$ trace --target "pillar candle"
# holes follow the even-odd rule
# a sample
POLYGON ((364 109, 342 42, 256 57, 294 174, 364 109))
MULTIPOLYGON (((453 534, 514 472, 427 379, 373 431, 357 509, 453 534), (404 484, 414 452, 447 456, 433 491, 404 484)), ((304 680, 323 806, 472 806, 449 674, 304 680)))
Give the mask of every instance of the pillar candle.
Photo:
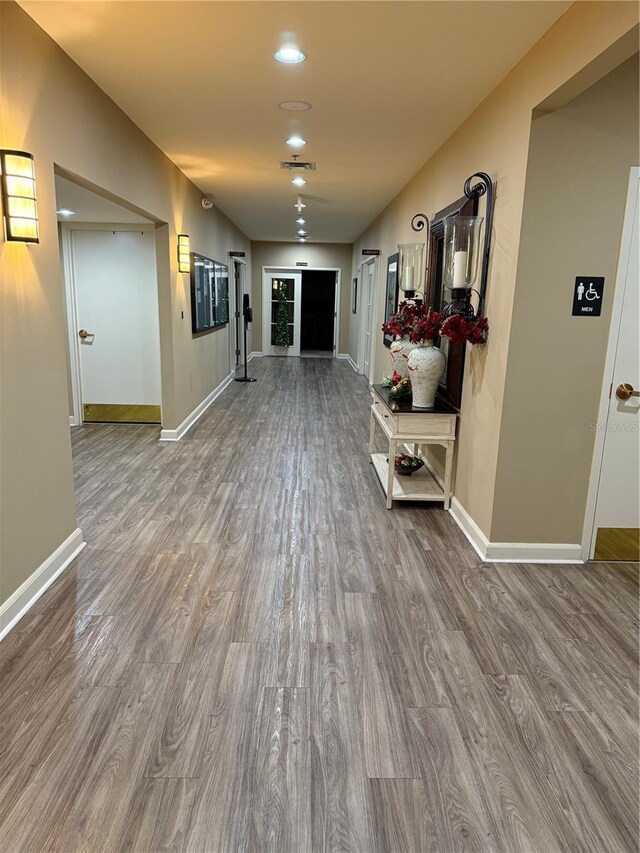
POLYGON ((454 255, 453 276, 452 288, 462 288, 466 287, 467 251, 456 251, 454 255))

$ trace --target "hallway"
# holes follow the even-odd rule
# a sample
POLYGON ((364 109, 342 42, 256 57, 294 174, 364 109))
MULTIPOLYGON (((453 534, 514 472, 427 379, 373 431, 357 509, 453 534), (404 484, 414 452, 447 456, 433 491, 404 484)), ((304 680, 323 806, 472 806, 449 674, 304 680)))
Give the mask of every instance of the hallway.
POLYGON ((344 360, 265 358, 250 363, 255 385, 231 385, 180 442, 159 444, 157 429, 144 426, 89 426, 73 431, 78 520, 88 545, 55 585, 40 599, 0 646, 0 851, 203 851, 207 853, 339 851, 418 853, 596 851, 610 853, 635 850, 637 835, 637 571, 620 563, 583 566, 482 564, 449 515, 438 507, 402 506, 389 512, 366 453, 369 388, 344 360))

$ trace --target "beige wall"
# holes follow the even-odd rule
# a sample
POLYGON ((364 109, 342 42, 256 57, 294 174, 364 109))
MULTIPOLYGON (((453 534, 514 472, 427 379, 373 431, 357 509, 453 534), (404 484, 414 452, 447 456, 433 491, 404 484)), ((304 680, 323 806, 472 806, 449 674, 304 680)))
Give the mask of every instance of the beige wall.
POLYGON ((630 167, 639 163, 638 54, 563 108, 533 120, 519 257, 500 438, 491 541, 580 543, 595 435, 591 426, 597 419, 614 291, 615 278, 630 167), (606 277, 601 317, 571 317, 574 277, 588 274, 606 277))
POLYGON ((348 353, 349 336, 352 246, 349 244, 309 244, 253 241, 252 246, 252 265, 253 269, 252 290, 252 302, 254 309, 254 321, 252 331, 252 349, 258 352, 262 350, 262 267, 295 266, 297 262, 306 262, 309 267, 320 267, 339 268, 341 272, 339 353, 348 353))
POLYGON ((188 276, 178 275, 175 258, 176 233, 189 232, 193 249, 226 262, 229 249, 250 251, 250 242, 219 211, 203 212, 198 190, 14 2, 1 2, 0 11, 0 147, 24 149, 35 155, 39 203, 41 244, 31 247, 0 242, 0 480, 0 603, 6 599, 76 527, 70 448, 63 292, 55 208, 54 164, 120 200, 125 200, 160 223, 157 234, 163 389, 163 416, 166 427, 176 427, 229 371, 229 342, 227 329, 195 340, 191 336, 188 276))
MULTIPOLYGON (((382 262, 397 249, 397 244, 416 239, 409 225, 414 214, 420 210, 430 216, 462 195, 463 181, 477 169, 488 172, 497 183, 492 252, 486 307, 491 326, 490 342, 485 348, 468 348, 457 456, 456 497, 486 535, 491 535, 503 400, 509 347, 532 112, 540 103, 596 62, 603 74, 612 67, 603 56, 614 44, 615 65, 632 55, 638 47, 628 35, 639 19, 635 3, 575 3, 462 125, 354 244, 353 265, 354 275, 363 247, 382 249, 382 262), (623 49, 617 43, 624 38, 623 49)), ((375 335, 375 374, 378 381, 389 368, 388 351, 383 347, 381 335, 375 335)), ((384 271, 379 276, 376 303, 376 327, 382 322, 384 305, 384 271)), ((355 359, 357 335, 350 335, 351 354, 355 359)))

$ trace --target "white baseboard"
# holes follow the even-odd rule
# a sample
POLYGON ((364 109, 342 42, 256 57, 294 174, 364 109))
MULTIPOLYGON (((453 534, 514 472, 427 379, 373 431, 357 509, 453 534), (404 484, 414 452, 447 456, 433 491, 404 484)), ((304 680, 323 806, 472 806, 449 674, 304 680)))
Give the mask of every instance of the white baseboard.
POLYGON ((74 416, 69 416, 69 424, 71 427, 78 426, 79 424, 77 420, 74 416))
POLYGON ((347 360, 350 364, 355 372, 359 374, 359 370, 358 366, 353 359, 350 354, 346 353, 339 353, 336 358, 340 359, 347 360))
POLYGON ((176 429, 162 429, 160 435, 160 441, 177 441, 181 439, 206 410, 234 379, 234 374, 231 373, 190 413, 176 429))
POLYGON ((582 546, 577 544, 533 543, 513 543, 491 542, 468 513, 456 497, 452 497, 450 512, 453 518, 483 561, 489 562, 536 563, 559 563, 582 564, 582 546))
POLYGON ((254 358, 263 357, 263 352, 259 351, 252 351, 249 355, 247 362, 248 363, 254 358))
POLYGON ((0 607, 0 641, 4 638, 85 546, 81 529, 77 528, 30 576, 0 607))

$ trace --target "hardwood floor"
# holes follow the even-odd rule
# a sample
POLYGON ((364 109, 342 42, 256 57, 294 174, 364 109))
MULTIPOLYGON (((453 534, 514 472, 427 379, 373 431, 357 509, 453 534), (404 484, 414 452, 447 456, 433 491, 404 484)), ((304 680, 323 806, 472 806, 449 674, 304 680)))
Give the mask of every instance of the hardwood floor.
POLYGON ((627 563, 583 566, 482 565, 448 514, 437 506, 403 505, 389 512, 366 453, 368 388, 345 362, 316 359, 261 359, 250 365, 257 384, 231 386, 180 443, 159 444, 157 428, 145 426, 88 426, 73 431, 79 521, 89 545, 0 646, 0 852, 204 851, 461 853, 465 851, 627 853, 637 850, 638 569, 627 563))

